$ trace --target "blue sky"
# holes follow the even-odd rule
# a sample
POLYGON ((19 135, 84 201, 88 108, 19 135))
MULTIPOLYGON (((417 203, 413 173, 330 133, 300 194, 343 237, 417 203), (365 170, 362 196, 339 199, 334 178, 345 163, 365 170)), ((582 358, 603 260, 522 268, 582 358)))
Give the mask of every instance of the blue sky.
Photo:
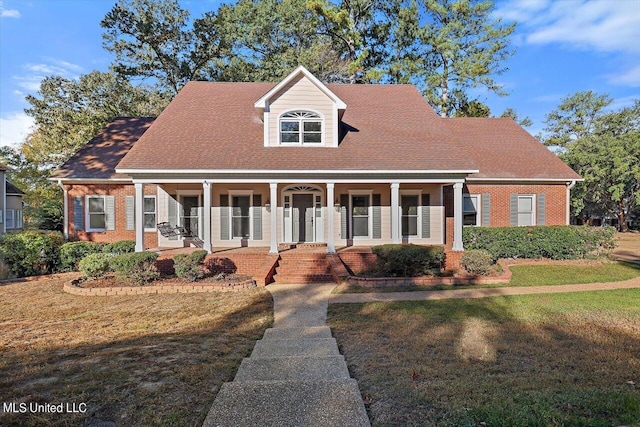
MULTIPOLYGON (((502 17, 505 22, 518 21, 518 26, 511 42, 517 53, 504 64, 510 69, 496 78, 510 94, 506 97, 498 97, 478 88, 470 94, 490 106, 493 115, 499 115, 508 107, 515 108, 520 115, 530 117, 535 123, 527 130, 535 135, 543 128, 545 115, 559 104, 562 98, 575 92, 589 90, 610 95, 614 100, 613 109, 631 105, 634 99, 640 99, 640 0, 513 0, 496 2, 495 17, 502 17)), ((23 98, 28 94, 35 94, 43 77, 54 74, 72 78, 96 69, 106 71, 113 57, 102 48, 100 21, 114 4, 116 0, 2 0, 0 4, 0 146, 20 143, 33 123, 23 111, 27 104, 23 98)), ((180 0, 181 5, 191 12, 192 17, 200 17, 204 12, 216 9, 220 0, 180 0)))

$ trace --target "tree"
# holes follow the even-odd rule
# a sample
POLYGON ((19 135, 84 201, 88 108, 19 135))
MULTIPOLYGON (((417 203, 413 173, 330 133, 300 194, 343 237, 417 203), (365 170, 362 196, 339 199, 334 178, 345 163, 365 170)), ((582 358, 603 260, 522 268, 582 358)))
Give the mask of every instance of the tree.
POLYGON ((223 57, 227 48, 219 31, 216 14, 210 13, 194 21, 192 30, 188 28, 189 12, 181 8, 176 0, 122 0, 114 5, 100 24, 105 30, 103 34, 103 47, 117 56, 112 68, 120 75, 130 78, 152 78, 160 89, 175 95, 185 83, 191 80, 211 79, 217 72, 216 61, 223 57))
POLYGON ((556 147, 561 151, 566 149, 575 141, 591 135, 595 128, 597 119, 603 114, 604 109, 612 103, 610 96, 605 94, 599 95, 591 91, 584 91, 565 97, 558 107, 547 115, 545 121, 546 126, 544 130, 547 134, 541 138, 544 144, 548 146, 556 147))
MULTIPOLYGON (((515 28, 515 24, 504 26, 499 19, 491 19, 491 12, 494 4, 490 1, 460 0, 398 0, 408 4, 405 9, 414 9, 418 12, 414 18, 405 13, 397 15, 413 21, 402 26, 409 32, 409 39, 414 32, 416 36, 414 43, 404 42, 405 46, 409 46, 409 69, 416 68, 420 72, 411 79, 422 88, 430 104, 444 117, 452 116, 456 105, 461 105, 466 95, 466 89, 480 86, 499 95, 506 95, 501 86, 494 80, 494 76, 502 74, 507 70, 502 63, 514 53, 509 48, 509 39, 515 28)), ((402 35, 397 39, 402 39, 406 36, 402 35)))
POLYGON ((507 108, 502 114, 500 117, 505 118, 510 118, 514 120, 515 122, 524 127, 528 127, 532 126, 533 122, 532 121, 529 117, 525 117, 521 118, 518 114, 515 109, 511 108, 507 108))
MULTIPOLYGON (((561 157, 585 179, 580 193, 583 197, 582 204, 573 203, 579 207, 586 207, 615 216, 618 220, 621 231, 628 231, 627 220, 631 212, 640 206, 640 101, 636 100, 634 105, 616 112, 592 116, 588 124, 589 132, 583 132, 580 137, 573 139, 561 157)), ((586 126, 586 121, 580 121, 580 126, 586 126)))
POLYGON ((457 108, 455 112, 454 117, 490 117, 490 108, 486 105, 477 100, 468 101, 464 100, 462 104, 457 108))

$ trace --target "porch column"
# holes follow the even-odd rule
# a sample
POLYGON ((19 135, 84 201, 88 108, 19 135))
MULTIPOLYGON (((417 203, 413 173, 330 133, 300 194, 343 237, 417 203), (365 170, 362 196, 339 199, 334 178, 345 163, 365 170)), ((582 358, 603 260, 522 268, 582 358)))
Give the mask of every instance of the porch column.
POLYGON ((144 184, 140 183, 134 183, 135 193, 135 210, 134 208, 135 216, 135 252, 142 252, 145 250, 144 237, 144 184))
POLYGON ((278 254, 277 224, 277 217, 278 195, 277 191, 278 183, 273 181, 270 185, 270 200, 271 204, 270 227, 270 249, 269 253, 274 254, 278 254))
POLYGON ((400 226, 399 209, 399 183, 394 181, 391 185, 391 235, 392 243, 397 244, 401 243, 399 224, 400 226))
POLYGON ((334 183, 326 183, 327 191, 326 201, 327 209, 327 229, 326 231, 327 253, 335 253, 334 228, 334 183))
POLYGON ((463 251, 462 231, 463 227, 463 183, 456 183, 453 185, 454 191, 454 238, 452 247, 453 251, 463 251))
POLYGON ((211 194, 211 184, 205 180, 203 183, 203 206, 204 210, 203 214, 203 237, 204 242, 203 247, 208 253, 212 252, 211 224, 211 211, 212 207, 211 194))

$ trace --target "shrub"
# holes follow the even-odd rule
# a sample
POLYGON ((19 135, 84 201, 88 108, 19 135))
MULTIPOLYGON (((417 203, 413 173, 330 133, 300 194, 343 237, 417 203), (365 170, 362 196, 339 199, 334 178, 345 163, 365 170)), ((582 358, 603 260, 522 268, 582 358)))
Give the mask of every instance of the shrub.
POLYGON ((614 227, 552 226, 539 226, 535 227, 498 227, 494 228, 482 227, 464 227, 463 232, 463 241, 466 249, 484 249, 490 252, 494 259, 503 258, 538 258, 561 259, 579 259, 591 254, 599 255, 604 251, 612 249, 615 245, 613 239, 615 232, 614 227))
POLYGON ((388 244, 374 247, 371 250, 378 256, 377 265, 377 274, 381 276, 392 277, 414 277, 426 275, 431 275, 439 273, 444 259, 444 251, 442 247, 434 246, 421 246, 410 244, 388 244))
POLYGON ((9 277, 21 277, 45 274, 56 272, 59 265, 60 253, 60 248, 64 242, 62 234, 58 232, 31 230, 13 234, 5 234, 0 237, 0 257, 5 265, 9 268, 9 277))
POLYGON ((112 257, 110 262, 111 268, 115 271, 118 278, 122 280, 131 281, 139 285, 143 285, 159 278, 159 273, 156 266, 156 260, 159 254, 152 252, 138 252, 136 253, 127 253, 112 257))
POLYGON ((85 277, 92 279, 96 279, 101 277, 110 271, 110 261, 113 257, 111 255, 102 253, 94 253, 88 255, 78 262, 78 269, 82 272, 85 277))
POLYGON ((77 242, 69 242, 62 245, 60 249, 60 260, 59 271, 77 271, 79 267, 79 262, 86 256, 90 254, 100 253, 103 252, 104 244, 89 242, 79 241, 77 242))
POLYGON ((128 253, 135 253, 135 241, 128 240, 124 240, 115 242, 105 245, 103 250, 105 253, 109 253, 118 255, 128 253))
POLYGON ((465 251, 460 261, 461 266, 470 274, 479 275, 486 275, 490 274, 495 261, 492 255, 487 250, 481 249, 471 250, 465 251))
POLYGON ((194 282, 204 277, 205 273, 203 264, 207 254, 207 250, 198 250, 188 255, 184 254, 178 255, 174 257, 174 269, 177 276, 191 282, 194 282))

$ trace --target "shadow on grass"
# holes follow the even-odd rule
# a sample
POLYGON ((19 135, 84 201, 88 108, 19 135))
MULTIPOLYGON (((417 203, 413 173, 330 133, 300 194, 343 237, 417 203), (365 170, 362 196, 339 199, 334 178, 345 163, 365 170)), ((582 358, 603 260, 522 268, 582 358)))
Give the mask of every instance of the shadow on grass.
MULTIPOLYGON (((243 357, 249 355, 256 341, 272 323, 272 300, 267 292, 261 292, 253 298, 247 298, 237 307, 211 321, 193 322, 186 328, 180 328, 182 312, 173 322, 170 314, 157 309, 157 315, 166 317, 162 322, 170 332, 145 331, 133 338, 91 344, 69 345, 57 343, 35 349, 31 347, 26 336, 24 343, 4 346, 0 363, 0 402, 66 404, 86 404, 86 413, 0 413, 0 426, 61 426, 94 425, 102 421, 110 421, 119 426, 160 425, 201 426, 222 383, 232 380, 243 357)), ((122 299, 69 297, 70 304, 93 304, 99 301, 104 305, 115 304, 122 299)), ((149 303, 149 310, 153 311, 152 303, 181 296, 160 295, 153 297, 143 296, 149 303)), ((117 318, 136 317, 134 312, 120 311, 117 318)), ((136 324, 134 328, 145 328, 145 324, 136 324)), ((185 297, 184 304, 195 301, 185 297)), ((210 310, 215 310, 217 306, 213 302, 210 310)), ((98 337, 101 330, 95 329, 95 333, 98 337)), ((81 337, 90 342, 92 337, 81 337)), ((70 319, 58 319, 63 323, 70 319)), ((127 334, 126 325, 122 332, 127 334)))
POLYGON ((502 426, 521 425, 541 426, 556 425, 632 425, 640 419, 640 355, 638 351, 640 315, 640 290, 605 291, 607 292, 490 298, 479 300, 452 300, 425 302, 374 303, 362 305, 330 305, 329 323, 347 360, 351 373, 358 381, 373 425, 440 425, 449 426, 486 424, 502 426))

